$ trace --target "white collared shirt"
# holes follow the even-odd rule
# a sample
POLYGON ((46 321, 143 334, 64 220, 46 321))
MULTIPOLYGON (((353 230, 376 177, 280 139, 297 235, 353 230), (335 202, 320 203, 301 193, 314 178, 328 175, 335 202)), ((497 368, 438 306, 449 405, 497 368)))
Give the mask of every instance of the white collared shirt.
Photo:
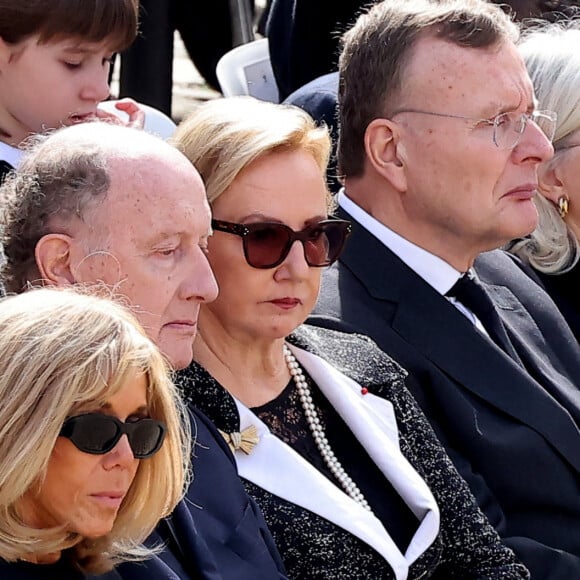
MULTIPOLYGON (((339 206, 348 213, 370 233, 377 238, 380 242, 394 253, 412 270, 443 296, 448 292, 463 274, 442 259, 407 240, 380 222, 368 213, 351 199, 342 187, 337 197, 339 206)), ((478 318, 469 309, 452 297, 445 297, 482 332, 488 334, 478 318)))

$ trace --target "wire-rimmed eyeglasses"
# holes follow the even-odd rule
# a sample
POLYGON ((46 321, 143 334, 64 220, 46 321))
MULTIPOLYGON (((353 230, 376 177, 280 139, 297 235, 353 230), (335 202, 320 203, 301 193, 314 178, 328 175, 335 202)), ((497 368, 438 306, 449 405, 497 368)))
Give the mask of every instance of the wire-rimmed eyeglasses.
POLYGON ((400 109, 391 114, 391 117, 404 113, 410 113, 427 115, 439 117, 473 121, 479 124, 485 124, 493 127, 493 141, 496 146, 501 149, 512 149, 519 143, 520 139, 526 128, 528 122, 532 122, 540 128, 551 143, 556 129, 557 113, 547 110, 540 110, 529 113, 503 112, 490 119, 481 119, 457 115, 440 113, 414 109, 400 109))

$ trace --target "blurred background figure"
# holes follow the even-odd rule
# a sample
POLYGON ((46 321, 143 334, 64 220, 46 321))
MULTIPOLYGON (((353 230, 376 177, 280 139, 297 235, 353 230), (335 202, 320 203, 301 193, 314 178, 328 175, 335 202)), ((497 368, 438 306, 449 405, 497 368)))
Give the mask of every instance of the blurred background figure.
MULTIPOLYGON (((375 2, 371 0, 273 0, 269 13, 266 30, 269 41, 272 64, 282 100, 294 91, 308 82, 322 75, 337 70, 340 36, 354 24, 358 15, 375 2)), ((577 0, 494 0, 496 4, 501 4, 508 10, 512 10, 516 19, 545 17, 550 19, 566 11, 569 6, 578 4, 577 0)))
POLYGON ((558 117, 554 141, 555 157, 538 167, 539 194, 535 199, 540 218, 538 228, 527 237, 514 241, 510 246, 511 251, 520 257, 530 267, 561 310, 576 337, 580 341, 580 306, 577 299, 580 286, 579 245, 580 227, 580 20, 576 19, 569 22, 551 24, 531 31, 523 39, 520 48, 534 86, 536 96, 542 108, 548 108, 556 112, 558 117))
MULTIPOLYGON (((177 31, 188 55, 200 75, 212 89, 219 91, 219 84, 216 75, 216 66, 220 58, 235 46, 253 40, 255 32, 263 34, 270 0, 163 0, 140 0, 140 33, 132 47, 121 56, 120 95, 127 96, 154 107, 169 115, 174 114, 172 101, 174 45, 174 33, 177 31)), ((182 74, 179 81, 193 83, 193 78, 185 79, 182 74)))
POLYGON ((183 494, 189 463, 189 433, 184 430, 184 411, 162 356, 125 308, 101 297, 78 294, 71 290, 40 289, 0 301, 0 489, 0 577, 8 579, 51 578, 74 579, 105 572, 121 561, 148 558, 152 553, 141 545, 160 519, 171 512, 183 494))

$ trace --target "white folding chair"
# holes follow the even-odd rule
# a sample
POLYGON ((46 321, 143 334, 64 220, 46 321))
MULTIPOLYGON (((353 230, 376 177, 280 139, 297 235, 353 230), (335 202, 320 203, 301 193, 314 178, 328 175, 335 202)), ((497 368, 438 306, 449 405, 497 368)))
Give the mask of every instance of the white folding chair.
MULTIPOLYGON (((139 106, 145 111, 145 121, 143 129, 147 132, 154 134, 166 140, 172 136, 177 126, 172 119, 160 110, 145 104, 139 102, 139 106)), ((105 101, 98 104, 98 107, 110 113, 114 113, 123 120, 128 120, 128 116, 125 112, 120 110, 115 107, 115 101, 105 101)))
POLYGON ((279 94, 271 64, 268 44, 268 40, 264 38, 247 43, 236 47, 221 57, 216 68, 216 74, 224 96, 249 95, 262 100, 279 103, 279 94))

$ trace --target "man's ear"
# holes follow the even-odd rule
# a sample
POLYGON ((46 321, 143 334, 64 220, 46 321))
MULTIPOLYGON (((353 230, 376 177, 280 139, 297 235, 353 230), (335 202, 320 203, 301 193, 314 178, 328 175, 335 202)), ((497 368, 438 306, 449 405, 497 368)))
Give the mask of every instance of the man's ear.
POLYGON ((368 161, 375 171, 390 182, 395 189, 402 192, 406 191, 407 183, 405 170, 403 162, 400 157, 399 142, 399 135, 397 125, 388 119, 378 118, 372 121, 367 127, 364 138, 365 142, 365 149, 368 161))
POLYGON ((74 284, 76 280, 72 272, 71 265, 71 251, 72 238, 64 234, 47 234, 40 239, 37 244, 35 250, 35 257, 37 266, 42 280, 47 283, 59 286, 74 284))
POLYGON ((539 191, 544 197, 552 202, 557 206, 558 204, 558 200, 563 196, 568 197, 566 190, 560 176, 560 166, 555 159, 541 164, 538 168, 538 187, 539 191))

